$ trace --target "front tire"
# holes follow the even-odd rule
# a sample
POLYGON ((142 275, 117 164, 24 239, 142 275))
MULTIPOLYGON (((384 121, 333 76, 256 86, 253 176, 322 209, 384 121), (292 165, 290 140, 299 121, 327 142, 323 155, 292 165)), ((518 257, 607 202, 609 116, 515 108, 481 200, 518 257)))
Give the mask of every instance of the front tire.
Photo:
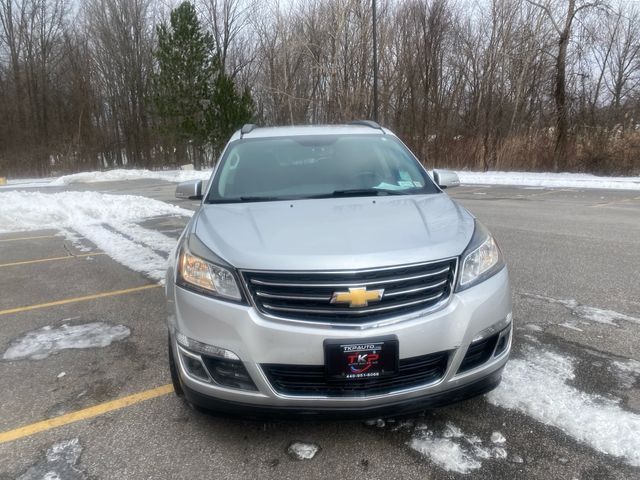
POLYGON ((175 394, 180 397, 184 397, 184 392, 181 385, 178 371, 177 370, 175 359, 172 346, 171 337, 169 333, 168 338, 168 346, 169 366, 171 377, 172 382, 174 389, 175 394))

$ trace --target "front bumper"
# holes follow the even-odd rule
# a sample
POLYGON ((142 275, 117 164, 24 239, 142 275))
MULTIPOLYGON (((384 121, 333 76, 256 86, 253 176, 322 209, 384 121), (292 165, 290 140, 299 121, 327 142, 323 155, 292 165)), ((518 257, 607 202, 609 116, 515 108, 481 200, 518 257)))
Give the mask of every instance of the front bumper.
POLYGON ((370 418, 405 415, 429 409, 448 405, 484 394, 496 388, 500 384, 503 366, 488 375, 479 379, 448 390, 413 398, 397 400, 391 400, 381 405, 377 404, 355 408, 351 405, 330 407, 321 405, 287 406, 259 405, 226 400, 207 395, 190 388, 183 383, 182 387, 184 394, 188 401, 199 407, 219 413, 249 417, 288 418, 293 417, 314 419, 327 417, 332 419, 339 418, 370 418))
POLYGON ((410 314, 394 323, 364 328, 343 328, 324 325, 292 323, 288 321, 263 318, 253 307, 221 301, 180 288, 168 282, 167 291, 170 330, 205 344, 212 345, 234 352, 241 360, 258 390, 252 391, 225 387, 200 380, 188 374, 180 356, 175 338, 171 342, 181 384, 188 399, 195 404, 222 411, 271 414, 275 411, 305 413, 309 412, 338 414, 342 412, 359 412, 367 416, 379 415, 388 410, 396 414, 454 402, 489 390, 498 384, 511 347, 511 336, 509 332, 506 346, 499 355, 493 356, 477 367, 459 373, 459 368, 471 343, 496 328, 503 329, 511 321, 511 298, 507 268, 473 288, 453 295, 447 306, 436 312, 410 314), (323 340, 348 338, 357 341, 394 334, 398 339, 400 360, 446 350, 451 352, 445 374, 436 381, 380 394, 335 397, 319 395, 288 395, 276 391, 261 368, 262 364, 319 365, 324 363, 323 340))

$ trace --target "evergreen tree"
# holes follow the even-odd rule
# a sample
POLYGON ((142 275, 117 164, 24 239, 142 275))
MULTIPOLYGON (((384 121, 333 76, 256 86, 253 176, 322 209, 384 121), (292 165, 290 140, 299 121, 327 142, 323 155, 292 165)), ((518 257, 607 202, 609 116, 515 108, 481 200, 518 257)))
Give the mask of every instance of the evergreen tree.
POLYGON ((215 79, 213 87, 212 104, 216 107, 212 109, 211 126, 211 141, 213 145, 219 149, 223 147, 225 143, 235 130, 244 124, 252 121, 254 109, 254 104, 248 86, 240 95, 237 91, 233 81, 224 71, 220 70, 215 79))
POLYGON ((194 165, 199 169, 204 145, 211 145, 216 152, 221 149, 233 131, 252 119, 253 103, 248 88, 239 96, 232 79, 222 69, 214 51, 214 43, 211 35, 202 30, 193 4, 185 1, 171 12, 169 26, 163 23, 157 27, 158 45, 156 52, 157 72, 154 78, 154 98, 157 112, 163 121, 163 131, 180 144, 192 144, 195 150, 194 165))
POLYGON ((202 149, 208 137, 207 116, 210 79, 214 73, 214 67, 211 56, 214 41, 210 35, 202 31, 193 4, 184 2, 171 12, 169 27, 164 23, 157 27, 158 43, 156 54, 158 69, 154 79, 154 99, 158 114, 163 119, 163 130, 179 144, 192 143, 196 151, 194 162, 199 169, 202 149))

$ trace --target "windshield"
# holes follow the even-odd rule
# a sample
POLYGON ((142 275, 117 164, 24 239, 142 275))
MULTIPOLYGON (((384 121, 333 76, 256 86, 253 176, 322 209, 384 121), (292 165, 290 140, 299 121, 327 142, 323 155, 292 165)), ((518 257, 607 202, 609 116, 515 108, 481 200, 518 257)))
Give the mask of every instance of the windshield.
POLYGON ((221 161, 207 199, 207 203, 223 203, 348 196, 370 196, 435 193, 439 191, 424 170, 402 143, 392 135, 325 135, 280 137, 238 140, 230 145, 221 161))

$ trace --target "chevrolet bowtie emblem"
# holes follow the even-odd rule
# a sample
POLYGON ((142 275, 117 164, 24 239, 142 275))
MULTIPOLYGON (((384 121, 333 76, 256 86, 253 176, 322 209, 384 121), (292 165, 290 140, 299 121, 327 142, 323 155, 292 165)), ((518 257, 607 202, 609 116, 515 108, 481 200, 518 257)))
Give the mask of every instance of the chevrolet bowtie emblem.
POLYGON ((349 308, 364 307, 368 306, 369 302, 377 302, 381 300, 385 289, 367 290, 367 287, 358 287, 356 288, 349 288, 350 291, 334 292, 331 299, 331 304, 349 304, 349 308))

